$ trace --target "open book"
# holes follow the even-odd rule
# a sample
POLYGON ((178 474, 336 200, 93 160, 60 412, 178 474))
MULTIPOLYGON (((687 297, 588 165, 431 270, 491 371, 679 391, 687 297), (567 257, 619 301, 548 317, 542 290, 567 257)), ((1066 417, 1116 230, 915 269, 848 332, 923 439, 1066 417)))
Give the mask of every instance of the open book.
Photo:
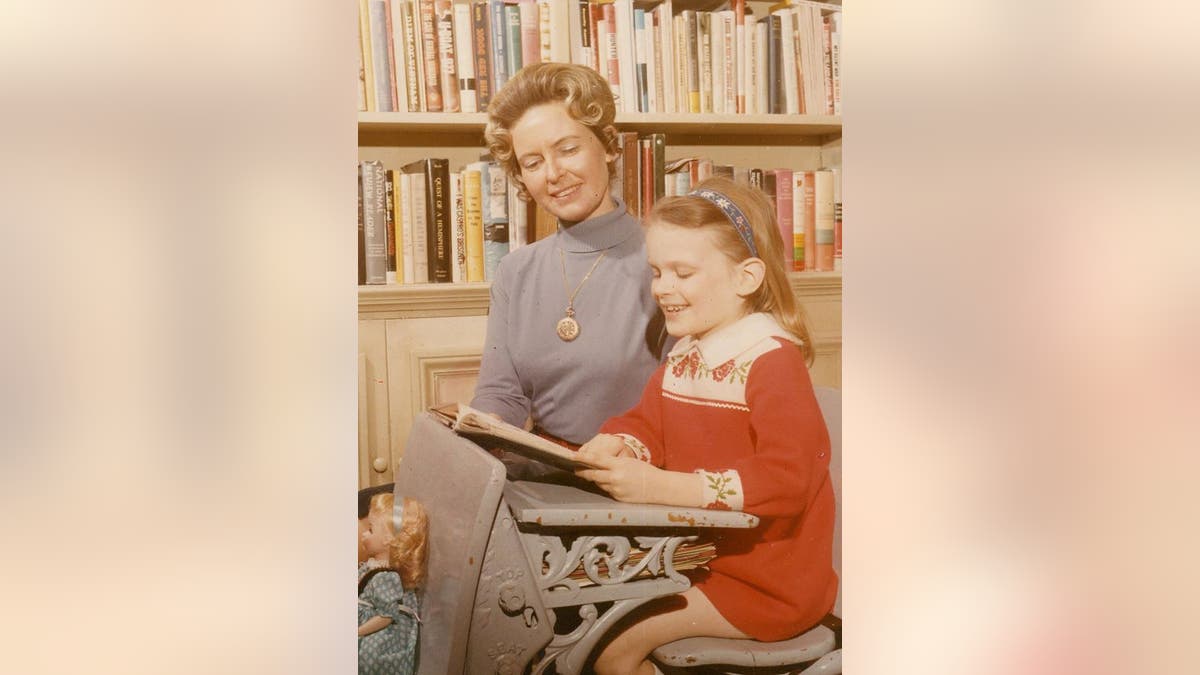
POLYGON ((581 460, 577 452, 463 404, 452 404, 432 409, 432 413, 461 436, 471 439, 486 449, 501 448, 564 470, 571 471, 587 468, 599 468, 581 460))

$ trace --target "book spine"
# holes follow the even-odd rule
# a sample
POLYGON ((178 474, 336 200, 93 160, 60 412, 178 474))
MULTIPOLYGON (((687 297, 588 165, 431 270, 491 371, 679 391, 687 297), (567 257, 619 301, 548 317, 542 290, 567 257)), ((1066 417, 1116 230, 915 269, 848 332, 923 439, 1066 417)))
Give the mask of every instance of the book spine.
POLYGON ((518 197, 516 185, 510 180, 507 184, 507 191, 509 246, 510 252, 528 244, 529 240, 526 203, 518 197))
POLYGON ((422 112, 422 74, 423 70, 419 56, 418 46, 419 40, 419 29, 410 3, 403 1, 401 5, 403 32, 404 65, 406 72, 406 85, 407 109, 411 112, 422 112))
POLYGON ((685 61, 688 101, 688 111, 694 113, 701 112, 700 68, 699 41, 697 14, 695 10, 684 10, 682 14, 684 27, 684 37, 686 50, 685 61))
POLYGON ((492 53, 490 43, 490 31, 488 15, 488 7, 485 2, 479 1, 471 4, 472 31, 474 48, 477 108, 480 113, 486 111, 491 99, 493 88, 493 82, 492 53))
POLYGON ((520 8, 515 5, 504 5, 503 9, 504 19, 503 29, 505 42, 505 51, 507 62, 506 66, 510 79, 521 69, 523 56, 520 23, 520 8))
POLYGON ((386 283, 387 254, 385 227, 385 189, 382 163, 378 160, 366 160, 362 162, 363 176, 365 262, 365 283, 369 285, 386 283))
POLYGON ((478 165, 471 165, 462 173, 464 213, 464 227, 466 243, 467 282, 484 282, 482 201, 481 182, 481 173, 478 165))
POLYGON ((621 185, 620 196, 625 203, 628 211, 638 217, 642 217, 647 212, 642 209, 639 188, 640 166, 639 155, 638 136, 636 132, 620 132, 618 136, 622 151, 621 156, 622 164, 619 168, 618 178, 617 182, 621 185))
POLYGON ((634 11, 634 27, 636 54, 635 73, 638 107, 639 112, 648 112, 652 111, 649 104, 649 94, 650 86, 649 81, 648 62, 649 44, 645 22, 645 14, 643 10, 638 9, 634 11))
POLYGON ((471 6, 464 3, 453 4, 453 34, 455 45, 460 107, 461 111, 467 113, 477 112, 477 105, 475 71, 475 55, 472 48, 474 34, 472 25, 471 6))
POLYGON ((359 0, 359 11, 361 46, 361 55, 365 85, 366 105, 368 111, 377 111, 378 109, 373 61, 372 29, 370 20, 371 12, 368 0, 359 0))
POLYGON ((364 61, 364 51, 366 43, 364 43, 364 36, 360 21, 357 33, 359 42, 359 48, 357 56, 358 62, 358 111, 368 111, 367 97, 366 72, 366 65, 364 61))
POLYGON ((449 180, 449 201, 451 205, 450 220, 452 236, 451 241, 452 245, 451 258, 452 263, 451 278, 453 283, 462 283, 467 281, 467 253, 464 214, 464 197, 462 189, 462 174, 458 172, 452 172, 448 174, 449 180))
POLYGON ((769 113, 774 114, 782 114, 786 109, 786 104, 784 100, 786 92, 783 80, 782 47, 782 28, 781 17, 777 14, 773 14, 765 19, 768 23, 768 45, 767 68, 768 99, 769 113))
POLYGON ((798 88, 797 65, 793 46, 797 38, 792 23, 792 13, 787 10, 779 10, 777 13, 780 19, 780 37, 781 43, 779 68, 782 75, 782 84, 781 97, 785 114, 796 114, 800 112, 800 92, 798 88))
POLYGON ((748 112, 747 99, 749 68, 748 38, 745 23, 745 0, 732 0, 731 4, 734 12, 734 19, 735 23, 734 30, 735 51, 737 55, 736 84, 736 112, 743 114, 748 112))
POLYGON ((816 255, 816 271, 833 271, 835 256, 835 211, 834 182, 832 173, 827 170, 814 171, 816 255))
POLYGON ((707 12, 697 12, 697 32, 699 63, 700 72, 699 79, 701 106, 701 113, 713 113, 712 68, 712 39, 711 14, 707 12))
POLYGON ((654 179, 654 201, 657 202, 664 196, 665 190, 665 134, 661 133, 655 133, 650 135, 652 144, 654 179))
POLYGON ((825 114, 834 114, 833 57, 832 28, 830 17, 826 16, 822 20, 823 54, 823 66, 825 102, 825 114))
POLYGON ((620 82, 622 99, 618 103, 625 112, 639 112, 639 99, 636 72, 637 59, 635 46, 636 40, 632 0, 614 0, 613 5, 616 22, 616 33, 618 60, 618 66, 620 70, 620 82))
POLYGON ((510 74, 508 68, 508 59, 505 32, 505 12, 503 0, 489 0, 489 38, 490 56, 492 67, 493 92, 498 91, 506 82, 510 74))
POLYGON ((794 39, 790 43, 793 55, 793 65, 797 82, 797 88, 798 108, 801 113, 810 114, 815 114, 819 112, 816 108, 816 99, 813 87, 813 75, 819 72, 814 64, 819 64, 819 59, 814 62, 811 58, 810 42, 813 36, 808 31, 808 15, 802 8, 794 7, 784 15, 785 21, 790 19, 793 30, 794 39))
POLYGON ((411 213, 414 271, 414 283, 427 283, 432 280, 430 276, 429 255, 430 243, 428 235, 427 178, 423 162, 416 162, 404 166, 402 170, 407 174, 406 179, 409 183, 409 193, 411 208, 406 208, 406 213, 411 213))
POLYGON ((724 112, 731 113, 738 113, 738 58, 735 22, 735 17, 733 11, 724 11, 719 13, 721 20, 723 43, 723 86, 722 91, 724 112))
POLYGON ((643 214, 648 214, 655 204, 655 189, 654 156, 653 141, 649 136, 638 140, 638 151, 640 175, 640 180, 636 183, 639 196, 641 210, 643 214))
POLYGON ((486 175, 482 176, 484 189, 484 207, 483 232, 485 280, 490 281, 494 279, 496 268, 502 258, 509 250, 509 240, 507 214, 507 178, 498 164, 488 163, 486 175))
POLYGON ((816 269, 816 209, 815 172, 806 171, 804 181, 804 237, 805 241, 804 260, 804 271, 812 271, 816 269))
POLYGON ((392 111, 400 110, 400 101, 403 96, 398 92, 397 79, 398 74, 396 55, 395 31, 399 27, 401 17, 393 15, 391 0, 383 0, 386 29, 386 55, 388 68, 390 100, 392 111))
POLYGON ((834 110, 834 115, 841 115, 841 101, 840 64, 841 42, 841 19, 842 13, 839 11, 831 14, 832 30, 832 75, 834 110))
POLYGON ((769 68, 769 23, 764 19, 755 23, 754 27, 755 31, 753 45, 756 62, 756 66, 754 71, 756 104, 755 112, 763 114, 772 112, 769 105, 769 89, 770 85, 769 68))
POLYGON ((452 279, 451 241, 453 236, 450 223, 449 182, 448 160, 443 158, 427 158, 426 162, 427 184, 427 235, 429 239, 429 247, 430 281, 437 283, 449 283, 452 279))
POLYGON ((588 4, 590 35, 590 42, 592 46, 592 57, 593 68, 608 81, 607 45, 606 36, 607 24, 603 15, 603 4, 593 1, 588 4))
POLYGON ((573 30, 572 44, 573 48, 573 62, 585 65, 597 71, 594 48, 592 41, 592 27, 590 6, 586 0, 572 0, 575 4, 576 12, 571 22, 573 30))
POLYGON ((443 112, 443 93, 441 89, 440 64, 434 9, 434 0, 418 0, 418 13, 423 61, 425 111, 432 112, 443 112))
POLYGON ((372 66, 376 106, 376 110, 386 112, 393 111, 392 102, 391 77, 388 66, 389 62, 388 49, 388 31, 386 17, 386 0, 370 0, 368 9, 370 13, 369 22, 371 37, 371 46, 372 66))
POLYGON ((763 190, 765 186, 764 179, 764 175, 762 170, 757 168, 751 168, 748 173, 750 186, 763 190))
POLYGON ((664 72, 663 67, 665 50, 663 49, 664 41, 662 25, 659 12, 651 12, 647 17, 647 43, 648 50, 647 57, 650 62, 648 67, 649 91, 648 103, 651 112, 665 112, 665 105, 664 72))
POLYGON ((661 50, 661 70, 660 81, 662 85, 662 95, 660 100, 662 104, 662 112, 674 113, 682 109, 679 105, 678 100, 679 92, 677 70, 676 47, 677 43, 674 30, 674 17, 672 5, 672 0, 664 0, 655 9, 658 23, 661 29, 661 40, 658 46, 661 50))
POLYGON ((561 61, 555 58, 553 47, 554 45, 552 20, 556 18, 552 12, 552 3, 548 0, 537 0, 538 27, 539 39, 539 62, 561 61))
POLYGON ((409 105, 409 95, 408 66, 406 56, 406 42, 404 24, 404 0, 388 0, 389 26, 389 46, 392 59, 394 101, 396 110, 401 112, 412 111, 409 105))
POLYGON ((600 6, 604 17, 602 24, 604 32, 603 41, 604 57, 606 61, 607 74, 616 102, 618 110, 626 111, 627 100, 623 95, 622 71, 620 61, 620 48, 618 42, 618 20, 616 8, 612 3, 600 6))
POLYGON ((416 275, 416 264, 414 258, 414 237, 412 185, 411 177, 402 171, 396 171, 396 179, 398 194, 397 204, 399 209, 397 220, 399 232, 400 251, 397 269, 398 278, 402 283, 409 284, 415 283, 416 275))
POLYGON ((539 6, 532 0, 522 0, 518 6, 518 17, 521 40, 521 63, 522 67, 535 64, 541 62, 541 31, 539 6))
POLYGON ((833 168, 834 194, 834 270, 839 272, 842 271, 842 199, 841 172, 840 168, 833 168))
POLYGON ((385 283, 390 284, 397 283, 398 268, 395 212, 396 214, 396 198, 394 187, 393 171, 387 170, 384 175, 385 195, 384 227, 386 242, 386 270, 385 283))
POLYGON ((720 12, 715 12, 710 15, 711 49, 710 61, 712 66, 713 113, 726 113, 724 93, 726 82, 726 38, 722 18, 720 12))
POLYGON ((434 25, 437 37, 439 72, 439 82, 443 100, 443 112, 461 112, 457 68, 456 47, 453 28, 453 8, 450 0, 435 0, 434 9, 434 25))
POLYGON ((776 199, 776 212, 777 224, 781 237, 783 258, 785 269, 792 269, 794 265, 793 219, 792 178, 793 172, 789 169, 775 169, 776 199))
POLYGON ((792 200, 792 222, 793 258, 792 271, 804 271, 805 247, 804 222, 805 217, 804 194, 806 173, 802 171, 793 171, 791 186, 792 200))
POLYGON ((357 168, 358 208, 358 225, 357 229, 358 259, 357 282, 361 286, 366 283, 365 248, 365 222, 364 205, 363 182, 363 171, 362 166, 360 163, 357 168))
POLYGON ((543 61, 550 61, 562 63, 571 63, 573 51, 571 40, 573 33, 571 29, 572 17, 578 17, 578 11, 571 9, 568 4, 562 0, 539 0, 543 19, 543 61))

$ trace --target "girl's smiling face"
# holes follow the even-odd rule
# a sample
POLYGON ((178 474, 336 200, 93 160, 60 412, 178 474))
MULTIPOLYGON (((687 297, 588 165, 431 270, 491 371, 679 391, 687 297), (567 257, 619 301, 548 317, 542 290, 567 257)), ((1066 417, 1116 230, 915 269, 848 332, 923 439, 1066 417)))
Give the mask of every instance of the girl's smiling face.
POLYGON ((687 228, 661 222, 651 222, 646 231, 647 256, 653 275, 651 291, 665 315, 667 332, 674 337, 693 336, 700 339, 716 330, 732 324, 749 312, 749 304, 739 293, 746 285, 745 263, 735 263, 716 247, 711 233, 706 228, 687 228))

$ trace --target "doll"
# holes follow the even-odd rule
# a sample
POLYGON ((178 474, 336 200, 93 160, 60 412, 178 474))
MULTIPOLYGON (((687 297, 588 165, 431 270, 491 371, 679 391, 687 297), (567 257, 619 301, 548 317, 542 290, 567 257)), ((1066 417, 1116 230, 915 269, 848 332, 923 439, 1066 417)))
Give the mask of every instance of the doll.
POLYGON ((359 523, 358 671, 362 675, 410 675, 416 671, 419 602, 417 591, 424 583, 428 519, 421 502, 406 497, 398 505, 391 493, 372 496, 368 516, 359 523))

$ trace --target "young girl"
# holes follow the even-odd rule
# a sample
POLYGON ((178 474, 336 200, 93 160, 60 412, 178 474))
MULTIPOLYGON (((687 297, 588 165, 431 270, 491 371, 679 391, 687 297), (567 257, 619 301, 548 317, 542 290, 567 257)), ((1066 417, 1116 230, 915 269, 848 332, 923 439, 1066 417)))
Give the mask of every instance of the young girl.
POLYGON ((580 448, 602 467, 578 472, 619 500, 745 511, 762 518, 757 529, 720 531, 709 575, 696 575, 682 602, 667 600, 651 605, 618 628, 595 662, 596 673, 657 673, 647 655, 659 646, 684 637, 703 636, 781 640, 814 626, 834 604, 838 581, 832 565, 834 499, 828 469, 830 443, 805 365, 811 358, 810 339, 783 266, 781 241, 771 204, 760 191, 715 177, 700 184, 691 194, 659 201, 647 218, 646 249, 653 276, 652 293, 665 314, 669 334, 681 338, 647 384, 638 406, 602 425, 601 433, 580 448))
POLYGON ((420 502, 407 497, 397 505, 391 493, 372 496, 369 512, 364 523, 360 521, 360 537, 359 556, 367 559, 359 565, 358 642, 358 671, 360 675, 409 675, 415 672, 418 629, 418 600, 416 591, 424 581, 428 518, 420 502))

